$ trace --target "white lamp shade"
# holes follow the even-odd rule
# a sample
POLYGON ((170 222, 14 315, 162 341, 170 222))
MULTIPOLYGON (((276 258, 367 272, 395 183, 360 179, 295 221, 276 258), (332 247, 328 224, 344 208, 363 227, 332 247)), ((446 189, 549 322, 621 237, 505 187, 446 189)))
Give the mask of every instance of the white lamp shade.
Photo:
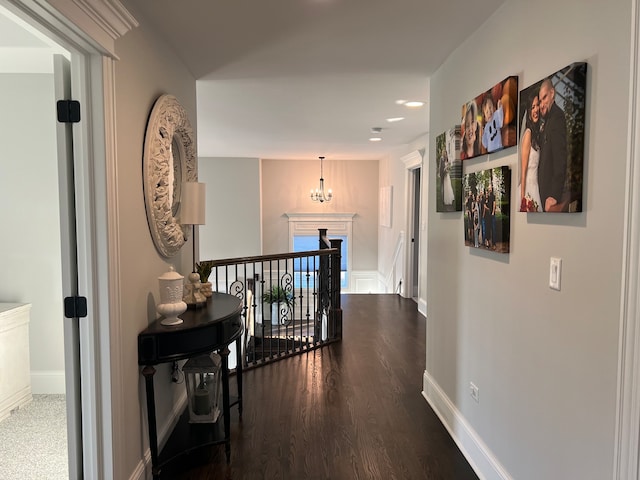
POLYGON ((180 214, 180 223, 188 225, 205 225, 205 184, 197 182, 185 182, 182 184, 180 214))

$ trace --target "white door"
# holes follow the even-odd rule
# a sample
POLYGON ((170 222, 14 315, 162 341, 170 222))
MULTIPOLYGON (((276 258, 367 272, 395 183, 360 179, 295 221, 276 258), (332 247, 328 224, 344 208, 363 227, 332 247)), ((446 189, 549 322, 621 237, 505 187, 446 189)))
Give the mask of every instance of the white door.
MULTIPOLYGON (((58 154, 58 177, 60 197, 61 252, 62 262, 62 291, 65 298, 78 296, 78 272, 74 183, 73 142, 72 124, 57 122, 56 135, 58 154)), ((82 478, 82 454, 80 400, 79 323, 83 319, 75 318, 65 318, 64 327, 65 376, 67 418, 67 429, 69 464, 69 479, 82 478)), ((55 101, 71 100, 71 83, 70 62, 61 55, 54 55, 54 79, 55 101)))

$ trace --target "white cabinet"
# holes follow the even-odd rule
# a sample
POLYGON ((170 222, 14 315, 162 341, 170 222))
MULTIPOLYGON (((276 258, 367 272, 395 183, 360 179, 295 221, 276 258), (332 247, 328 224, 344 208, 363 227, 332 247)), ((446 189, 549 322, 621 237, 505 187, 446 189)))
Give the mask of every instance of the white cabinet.
POLYGON ((32 400, 30 380, 29 339, 29 323, 31 304, 11 303, 0 303, 0 420, 6 418, 12 410, 28 403, 32 400))

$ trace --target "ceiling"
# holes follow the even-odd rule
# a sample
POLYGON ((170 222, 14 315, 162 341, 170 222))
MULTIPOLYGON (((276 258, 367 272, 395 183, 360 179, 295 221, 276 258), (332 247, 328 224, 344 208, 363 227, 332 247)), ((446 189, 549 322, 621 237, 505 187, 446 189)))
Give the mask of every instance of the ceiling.
MULTIPOLYGON (((428 133, 429 78, 449 55, 502 4, 504 0, 301 0, 121 0, 140 22, 152 24, 167 41, 197 80, 198 156, 203 157, 247 157, 281 159, 315 159, 322 154, 327 160, 350 159, 378 159, 428 133), (425 107, 412 110, 395 102, 401 100, 425 100, 425 107), (369 142, 372 128, 382 128, 382 142, 369 142), (386 118, 405 117, 401 122, 389 123, 386 118)), ((19 43, 20 30, 1 25, 0 47, 19 43)))
POLYGON ((36 29, 0 5, 0 73, 53 73, 52 53, 60 54, 69 57, 69 53, 36 29))
POLYGON ((429 78, 449 55, 502 4, 504 0, 136 0, 124 0, 125 4, 141 23, 147 20, 161 32, 197 79, 198 153, 200 157, 250 157, 284 159, 315 159, 322 154, 330 159, 380 159, 397 147, 406 145, 428 132, 429 78), (427 101, 425 107, 413 110, 395 103, 399 99, 427 101), (382 128, 382 141, 375 143, 368 141, 373 126, 382 128), (405 117, 403 121, 388 124, 386 118, 405 117))

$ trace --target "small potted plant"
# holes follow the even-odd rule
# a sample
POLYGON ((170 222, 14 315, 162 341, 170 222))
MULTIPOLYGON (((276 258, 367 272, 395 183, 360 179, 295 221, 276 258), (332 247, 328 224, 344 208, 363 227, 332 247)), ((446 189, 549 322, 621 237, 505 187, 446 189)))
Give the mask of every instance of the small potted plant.
POLYGON ((213 261, 203 261, 196 264, 196 271, 200 277, 201 287, 201 292, 204 296, 208 298, 212 296, 212 285, 209 281, 209 277, 212 271, 213 265, 213 261))
POLYGON ((284 317, 286 317, 286 313, 292 308, 295 303, 295 298, 292 291, 289 291, 278 285, 274 285, 262 295, 262 301, 270 305, 269 311, 272 325, 277 325, 279 317, 278 313, 279 309, 287 309, 282 312, 284 317))

